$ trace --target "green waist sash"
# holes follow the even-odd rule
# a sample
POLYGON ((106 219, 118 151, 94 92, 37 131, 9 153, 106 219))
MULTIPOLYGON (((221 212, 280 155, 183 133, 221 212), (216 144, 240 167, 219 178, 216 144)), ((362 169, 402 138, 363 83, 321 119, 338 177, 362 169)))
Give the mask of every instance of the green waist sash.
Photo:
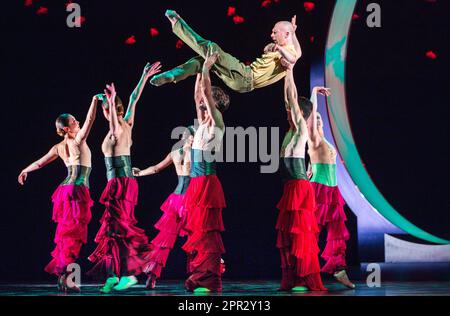
POLYGON ((314 182, 322 184, 330 187, 337 186, 336 169, 336 164, 331 164, 313 163, 312 165, 312 169, 313 175, 310 182, 314 182))

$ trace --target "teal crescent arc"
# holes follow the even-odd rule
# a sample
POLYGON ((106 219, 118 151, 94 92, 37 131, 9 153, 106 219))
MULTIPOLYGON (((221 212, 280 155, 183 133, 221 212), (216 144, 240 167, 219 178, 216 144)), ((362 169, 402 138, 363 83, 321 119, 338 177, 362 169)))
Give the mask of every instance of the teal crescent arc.
POLYGON ((329 99, 328 106, 328 111, 330 123, 334 139, 340 155, 351 178, 365 198, 379 214, 392 224, 407 233, 422 240, 439 244, 450 244, 450 241, 435 236, 421 229, 406 219, 393 208, 377 188, 364 167, 353 137, 348 116, 345 89, 345 70, 348 36, 354 10, 357 0, 337 0, 335 6, 329 30, 325 54, 325 82, 327 87, 331 89, 332 93, 329 99))

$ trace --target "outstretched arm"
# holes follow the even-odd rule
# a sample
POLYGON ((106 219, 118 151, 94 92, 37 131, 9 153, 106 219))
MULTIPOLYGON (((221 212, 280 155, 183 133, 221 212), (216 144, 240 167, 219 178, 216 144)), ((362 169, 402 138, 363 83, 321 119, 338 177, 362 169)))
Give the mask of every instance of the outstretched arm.
POLYGON ((169 153, 166 157, 166 158, 156 165, 152 166, 149 167, 143 170, 141 170, 138 168, 133 168, 133 175, 137 177, 145 176, 155 174, 163 170, 169 166, 173 163, 173 161, 171 153, 169 153))
POLYGON ((202 118, 200 106, 201 106, 201 102, 203 98, 202 87, 202 75, 199 73, 196 78, 194 94, 194 98, 196 107, 197 118, 199 122, 200 124, 202 119, 202 118))
POLYGON ((296 15, 293 15, 295 16, 291 19, 291 23, 293 27, 293 42, 296 52, 297 56, 296 57, 296 61, 302 56, 302 52, 301 47, 296 34, 297 27, 296 20, 296 15))
POLYGON ((75 140, 78 144, 86 140, 89 134, 96 116, 98 102, 101 97, 101 95, 95 95, 92 99, 85 121, 82 127, 75 137, 75 140))
POLYGON ((160 71, 161 66, 160 62, 156 62, 153 64, 147 63, 145 67, 142 75, 136 87, 130 96, 129 103, 124 119, 132 127, 134 123, 135 111, 136 105, 139 100, 146 83, 149 78, 160 71))
POLYGON ((293 68, 289 68, 285 77, 285 100, 287 109, 291 112, 293 124, 294 124, 298 133, 306 127, 306 123, 304 119, 298 103, 297 91, 293 75, 293 68))
POLYGON ((209 71, 216 61, 219 53, 215 52, 214 53, 210 50, 208 50, 203 66, 202 73, 202 92, 207 110, 211 117, 215 126, 221 129, 225 128, 223 120, 222 115, 215 105, 215 102, 212 96, 211 82, 210 75, 209 71))
POLYGON ((56 159, 58 158, 58 154, 56 145, 51 148, 49 152, 38 160, 34 162, 21 171, 21 172, 18 177, 18 182, 23 186, 27 178, 28 173, 39 169, 50 163, 56 159))
POLYGON ((106 89, 104 91, 108 101, 109 110, 108 113, 109 117, 109 121, 110 133, 117 139, 122 130, 118 120, 117 114, 116 103, 115 105, 116 92, 115 87, 113 82, 111 85, 106 85, 106 89))
POLYGON ((319 134, 317 124, 317 114, 318 102, 317 95, 320 94, 327 96, 331 95, 330 91, 328 88, 322 87, 314 87, 311 94, 311 98, 310 99, 313 105, 311 115, 311 123, 309 127, 310 136, 312 143, 313 141, 314 146, 317 146, 319 141, 320 141, 319 136, 319 134))

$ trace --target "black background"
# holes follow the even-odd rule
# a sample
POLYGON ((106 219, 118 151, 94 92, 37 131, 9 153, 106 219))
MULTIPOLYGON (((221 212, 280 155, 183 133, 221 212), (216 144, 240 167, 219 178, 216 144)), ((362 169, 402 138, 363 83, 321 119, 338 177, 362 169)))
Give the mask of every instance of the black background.
MULTIPOLYGON (((61 160, 30 174, 24 188, 17 184, 17 176, 24 167, 44 154, 60 139, 55 133, 54 120, 60 113, 69 112, 82 122, 93 95, 102 91, 105 83, 114 81, 123 100, 127 101, 147 61, 161 60, 164 69, 176 66, 195 54, 186 46, 175 50, 176 38, 163 14, 168 7, 177 10, 194 29, 243 61, 253 61, 269 41, 273 24, 297 14, 303 55, 297 66, 295 75, 300 94, 309 97, 309 69, 311 62, 323 49, 334 1, 317 1, 314 12, 305 13, 302 1, 285 0, 264 10, 258 0, 236 1, 78 1, 87 20, 79 30, 66 27, 65 1, 37 1, 29 8, 21 2, 3 5, 1 24, 2 40, 1 56, 2 94, 2 156, 0 242, 0 281, 30 282, 52 279, 42 270, 50 259, 55 224, 51 222, 51 194, 67 173, 61 160), (247 21, 236 26, 226 14, 228 5, 233 5, 247 21), (48 14, 39 16, 35 13, 40 4, 49 7, 48 14), (131 35, 136 35, 136 45, 124 45, 124 40, 131 35), (150 38, 149 27, 155 27, 161 32, 157 38, 150 38)), ((444 238, 449 238, 448 143, 448 1, 429 2, 420 0, 401 1, 381 0, 382 28, 370 29, 365 24, 367 1, 359 1, 357 9, 360 19, 353 21, 348 50, 347 93, 352 128, 360 154, 370 175, 390 203, 405 217, 423 229, 444 238), (432 50, 439 56, 435 61, 425 57, 427 50, 432 50)), ((276 204, 283 190, 278 174, 259 174, 260 163, 220 163, 219 170, 228 205, 224 211, 227 278, 270 278, 279 276, 279 259, 275 243, 276 204)), ((138 105, 132 152, 133 166, 145 167, 163 159, 175 141, 170 139, 171 130, 176 126, 192 124, 194 115, 193 90, 194 78, 178 84, 157 88, 147 84, 138 105)), ((230 92, 232 103, 225 117, 226 126, 286 126, 281 83, 246 94, 230 92)), ((140 227, 145 228, 151 239, 157 232, 152 226, 161 215, 159 207, 176 185, 176 175, 173 168, 153 176, 139 179, 140 193, 136 214, 140 227)), ((91 196, 97 201, 106 181, 100 144, 109 126, 100 111, 88 141, 92 152, 91 196)), ((162 278, 183 278, 185 265, 179 240, 163 273, 162 278)), ((95 203, 89 231, 89 243, 82 250, 80 264, 86 269, 91 266, 86 258, 95 247, 93 241, 103 209, 99 203, 95 203)), ((348 209, 350 233, 349 264, 357 264, 356 241, 356 220, 348 209)), ((214 83, 223 86, 216 77, 214 83)))

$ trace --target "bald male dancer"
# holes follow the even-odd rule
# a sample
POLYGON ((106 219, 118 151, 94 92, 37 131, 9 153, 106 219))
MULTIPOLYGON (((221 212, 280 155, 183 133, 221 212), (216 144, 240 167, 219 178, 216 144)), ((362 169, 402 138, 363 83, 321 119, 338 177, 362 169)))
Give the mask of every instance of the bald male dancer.
POLYGON ((156 76, 150 81, 152 85, 159 86, 172 82, 176 83, 201 72, 207 51, 214 51, 218 53, 218 58, 211 70, 214 73, 231 89, 238 92, 243 93, 267 86, 276 82, 285 77, 286 73, 286 65, 290 65, 295 64, 302 54, 300 45, 295 33, 297 27, 296 22, 296 16, 293 17, 291 22, 283 21, 277 22, 272 30, 271 38, 273 42, 269 44, 265 47, 263 55, 248 66, 220 48, 218 44, 203 38, 194 31, 175 11, 167 10, 165 15, 171 23, 173 31, 180 39, 194 50, 199 55, 191 59, 185 63, 173 69, 156 76))

